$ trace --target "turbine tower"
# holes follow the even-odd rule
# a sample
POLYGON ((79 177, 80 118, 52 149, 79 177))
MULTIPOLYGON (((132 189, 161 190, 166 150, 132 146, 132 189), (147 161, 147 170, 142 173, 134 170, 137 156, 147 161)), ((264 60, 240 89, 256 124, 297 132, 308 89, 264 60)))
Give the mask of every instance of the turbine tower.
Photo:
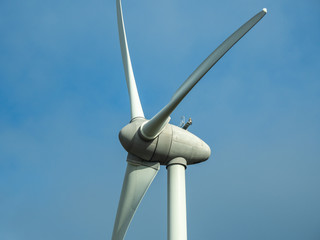
POLYGON ((127 160, 127 167, 124 179, 119 203, 112 236, 112 240, 123 240, 132 219, 142 199, 160 168, 160 164, 166 166, 168 175, 167 179, 168 183, 167 189, 168 199, 167 227, 168 231, 167 236, 169 240, 187 240, 187 234, 186 205, 185 182, 185 170, 188 165, 196 164, 207 160, 211 153, 210 147, 206 143, 196 136, 185 129, 176 126, 169 123, 171 114, 182 100, 199 81, 217 62, 235 43, 239 40, 258 22, 263 18, 267 11, 265 8, 244 24, 229 37, 199 65, 174 94, 168 104, 161 109, 156 115, 149 120, 145 119, 138 92, 132 68, 126 36, 122 10, 121 0, 116 0, 118 26, 121 51, 127 86, 129 94, 131 110, 131 119, 129 124, 122 128, 119 134, 119 138, 122 145, 128 153, 127 160))

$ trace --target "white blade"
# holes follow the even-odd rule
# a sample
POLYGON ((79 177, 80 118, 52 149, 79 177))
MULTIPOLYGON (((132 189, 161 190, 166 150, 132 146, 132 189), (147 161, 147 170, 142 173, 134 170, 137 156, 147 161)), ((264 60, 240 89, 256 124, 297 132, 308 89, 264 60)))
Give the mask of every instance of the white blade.
POLYGON ((112 240, 122 240, 126 233, 132 219, 142 199, 157 173, 160 168, 160 164, 143 161, 136 157, 130 154, 128 154, 127 162, 128 162, 122 189, 119 203, 115 222, 113 231, 112 240))
POLYGON ((165 126, 170 119, 170 115, 182 100, 189 92, 198 82, 217 62, 234 44, 238 41, 258 22, 263 18, 267 11, 265 8, 253 17, 247 22, 243 25, 221 44, 215 51, 204 60, 201 64, 188 78, 180 87, 175 93, 168 104, 149 121, 144 124, 141 128, 141 132, 144 137, 148 139, 154 139, 161 131, 165 126))
POLYGON ((128 48, 126 36, 124 24, 123 17, 122 13, 121 0, 117 0, 116 2, 117 8, 117 16, 119 35, 121 50, 122 57, 127 85, 128 90, 129 94, 131 109, 131 119, 138 117, 143 117, 144 119, 144 115, 140 101, 139 95, 137 89, 135 80, 132 68, 131 61, 128 48))

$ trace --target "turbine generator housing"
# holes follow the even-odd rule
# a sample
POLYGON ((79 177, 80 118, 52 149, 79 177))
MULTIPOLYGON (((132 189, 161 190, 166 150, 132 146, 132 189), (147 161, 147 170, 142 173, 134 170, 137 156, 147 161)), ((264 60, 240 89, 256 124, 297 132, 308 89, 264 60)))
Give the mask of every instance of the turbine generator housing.
POLYGON ((146 140, 141 133, 141 125, 148 121, 142 118, 137 118, 120 130, 119 139, 122 145, 128 153, 130 153, 146 161, 154 162, 158 162, 162 165, 167 165, 168 162, 175 158, 180 157, 184 158, 187 162, 188 165, 194 164, 205 161, 210 157, 211 151, 210 147, 201 139, 188 131, 171 124, 167 124, 159 135, 154 139, 150 140, 146 140))

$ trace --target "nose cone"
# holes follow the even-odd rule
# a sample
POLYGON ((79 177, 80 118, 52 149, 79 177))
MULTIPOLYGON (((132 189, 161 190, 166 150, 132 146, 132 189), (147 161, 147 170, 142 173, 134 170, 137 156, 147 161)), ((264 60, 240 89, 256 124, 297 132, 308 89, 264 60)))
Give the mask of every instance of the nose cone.
POLYGON ((156 140, 150 141, 146 141, 140 137, 139 130, 141 124, 146 120, 142 119, 138 119, 123 127, 119 133, 119 139, 122 145, 128 153, 130 153, 144 160, 149 161, 152 157, 154 153, 156 146, 157 142, 156 140))
POLYGON ((129 124, 124 127, 124 129, 123 127, 119 133, 119 139, 123 147, 124 147, 129 153, 131 148, 133 139, 135 134, 136 134, 136 130, 134 124, 129 124))

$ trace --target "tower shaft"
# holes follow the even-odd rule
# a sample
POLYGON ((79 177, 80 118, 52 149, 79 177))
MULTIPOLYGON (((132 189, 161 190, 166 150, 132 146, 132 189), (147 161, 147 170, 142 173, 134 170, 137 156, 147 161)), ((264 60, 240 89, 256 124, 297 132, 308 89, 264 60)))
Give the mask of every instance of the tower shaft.
POLYGON ((168 163, 167 168, 167 179, 168 183, 167 190, 168 203, 167 210, 168 208, 167 217, 167 240, 187 240, 187 228, 186 205, 186 196, 185 175, 185 171, 187 163, 185 159, 181 158, 175 158, 168 163))

